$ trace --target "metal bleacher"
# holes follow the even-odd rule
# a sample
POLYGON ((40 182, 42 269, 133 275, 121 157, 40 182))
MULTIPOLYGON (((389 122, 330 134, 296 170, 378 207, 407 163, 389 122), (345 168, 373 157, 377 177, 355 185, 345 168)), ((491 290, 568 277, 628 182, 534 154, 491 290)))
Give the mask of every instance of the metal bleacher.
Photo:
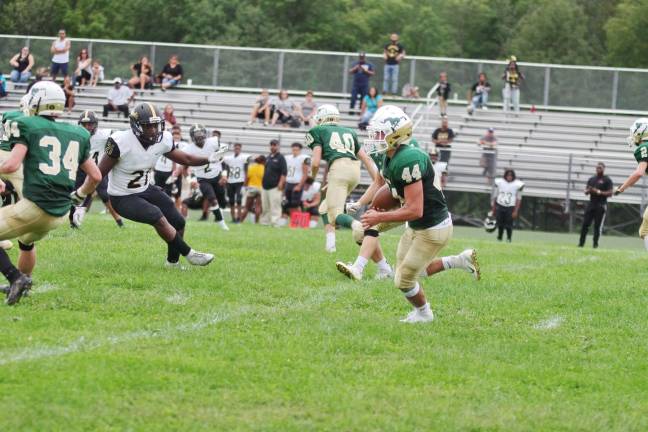
MULTIPOLYGON (((581 112, 545 111, 532 112, 525 110, 516 115, 506 113, 495 107, 487 111, 477 110, 472 116, 467 114, 464 103, 451 104, 448 109, 449 126, 457 133, 449 166, 448 190, 490 193, 491 187, 483 176, 479 161, 482 152, 478 145, 479 139, 489 127, 494 127, 498 141, 497 166, 499 175, 506 168, 513 168, 526 184, 525 195, 569 200, 586 198, 582 192, 586 181, 594 173, 596 162, 603 161, 607 166, 606 172, 618 185, 637 165, 625 140, 634 117, 611 112, 598 114, 581 112)), ((251 107, 260 89, 194 88, 185 87, 164 92, 158 89, 136 92, 136 102, 146 101, 154 103, 161 109, 168 103, 174 105, 175 115, 187 139, 190 124, 201 123, 210 129, 219 129, 225 143, 241 142, 247 154, 267 153, 270 139, 279 139, 285 154, 291 142, 302 142, 307 129, 303 127, 296 129, 247 124, 251 107)), ((431 134, 440 122, 437 107, 429 101, 395 99, 386 102, 400 106, 413 116, 416 124, 415 136, 426 149, 431 147, 431 134)), ((109 86, 104 85, 97 87, 85 87, 76 90, 76 105, 72 113, 64 116, 65 121, 75 121, 83 109, 92 109, 100 115, 109 86)), ((358 119, 357 112, 349 112, 347 95, 333 94, 322 94, 315 97, 317 103, 332 103, 340 108, 343 125, 356 128, 358 119)), ((644 187, 636 187, 615 198, 616 202, 641 204, 645 202, 644 187)), ((16 108, 23 91, 10 89, 9 97, 0 100, 0 112, 16 108)), ((119 129, 127 127, 127 120, 113 112, 101 122, 101 127, 119 129)), ((290 95, 297 101, 303 99, 298 91, 290 95)), ((363 175, 363 183, 368 183, 368 176, 363 175)))

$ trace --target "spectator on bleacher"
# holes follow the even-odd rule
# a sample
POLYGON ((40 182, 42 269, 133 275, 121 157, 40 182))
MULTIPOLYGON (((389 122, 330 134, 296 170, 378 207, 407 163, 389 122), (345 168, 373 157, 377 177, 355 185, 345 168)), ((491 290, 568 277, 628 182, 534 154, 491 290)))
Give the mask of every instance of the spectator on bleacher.
POLYGON ((441 72, 439 76, 439 80, 437 83, 438 86, 436 92, 438 97, 438 101, 440 116, 444 117, 447 116, 447 102, 450 97, 451 87, 448 81, 446 72, 441 72))
POLYGON ((383 92, 385 94, 389 94, 396 95, 398 91, 398 87, 399 65, 405 56, 405 50, 403 46, 399 41, 399 35, 396 33, 392 33, 390 37, 390 42, 385 45, 383 55, 385 62, 384 69, 383 92))
POLYGON ((274 111, 271 122, 271 126, 273 126, 278 122, 285 127, 299 127, 301 124, 298 115, 298 106, 290 99, 287 91, 283 89, 279 93, 278 98, 273 102, 274 111))
POLYGON ((383 101, 382 97, 378 92, 377 88, 372 86, 369 90, 368 94, 363 98, 361 109, 361 117, 358 126, 360 130, 365 130, 371 119, 377 110, 383 105, 383 101))
POLYGON ((287 173, 287 166, 285 158, 279 151, 279 141, 275 139, 270 141, 270 154, 267 156, 263 178, 261 195, 262 199, 262 208, 261 223, 265 225, 271 225, 279 228, 282 209, 282 191, 284 190, 287 173))
POLYGON ((129 115, 129 103, 133 101, 134 97, 132 90, 122 84, 122 80, 118 77, 113 80, 114 85, 108 92, 108 103, 103 106, 103 118, 107 117, 109 111, 118 111, 123 113, 127 119, 129 115))
POLYGON ((61 72, 63 76, 67 76, 68 72, 70 44, 70 40, 66 38, 66 31, 62 29, 58 32, 59 38, 53 41, 50 50, 53 55, 51 62, 50 74, 53 80, 55 80, 58 73, 61 72))
POLYGON ((584 193, 590 196, 590 200, 585 211, 584 216, 579 243, 579 247, 583 247, 585 243, 587 234, 592 221, 594 221, 593 248, 598 248, 598 244, 601 231, 602 222, 607 209, 607 198, 613 195, 613 183, 611 179, 604 174, 605 166, 604 162, 599 162, 596 167, 596 175, 590 178, 587 183, 584 193))
POLYGON ((366 62, 366 56, 365 52, 360 52, 359 55, 358 61, 353 64, 349 71, 353 78, 350 105, 350 109, 355 109, 356 100, 359 99, 361 104, 364 97, 368 92, 369 88, 369 80, 375 73, 374 65, 366 62))
POLYGON ((485 176, 487 184, 490 184, 495 174, 497 149, 497 140, 495 136, 495 130, 491 127, 484 136, 480 139, 479 144, 482 147, 483 151, 480 161, 480 165, 483 169, 482 176, 485 176))
POLYGON ((517 113, 519 112, 520 88, 521 81, 525 79, 524 75, 520 71, 515 56, 511 56, 507 67, 502 77, 505 82, 505 85, 503 89, 503 93, 504 111, 508 112, 512 108, 517 113))
POLYGON ((253 211, 255 215, 255 223, 259 223, 262 210, 261 199, 262 182, 264 175, 266 156, 260 155, 253 159, 255 161, 248 165, 244 184, 246 188, 245 196, 246 198, 244 207, 240 217, 241 222, 245 221, 250 210, 253 211))
POLYGON ((317 104, 313 100, 313 91, 309 90, 306 93, 304 102, 301 103, 299 107, 299 116, 304 125, 309 126, 311 125, 312 119, 317 109, 317 104))
POLYGON ((163 91, 169 88, 177 86, 180 82, 182 78, 183 74, 183 67, 179 62, 178 55, 172 55, 169 59, 168 63, 164 66, 160 75, 161 81, 161 88, 163 91))
POLYGON ((431 160, 436 173, 441 173, 441 185, 443 189, 447 185, 448 171, 448 166, 447 162, 443 162, 439 161, 439 150, 435 147, 428 152, 428 154, 431 160))
POLYGON ((220 141, 221 136, 221 132, 219 130, 215 129, 213 129, 212 132, 212 137, 217 137, 220 141))
POLYGON ((142 92, 145 88, 152 88, 152 79, 153 73, 152 66, 147 56, 142 56, 139 62, 132 65, 131 70, 133 75, 128 82, 128 86, 134 90, 138 85, 142 92))
POLYGON ((101 64, 100 60, 96 59, 95 59, 92 64, 91 73, 91 80, 90 85, 94 87, 97 85, 98 81, 103 81, 104 79, 104 68, 101 64))
POLYGON ((28 47, 23 47, 20 52, 13 56, 10 61, 10 64, 13 68, 10 74, 10 80, 15 83, 24 83, 28 81, 31 76, 31 70, 34 65, 34 58, 28 47))
POLYGON ((85 86, 85 84, 91 80, 92 76, 92 60, 87 49, 83 48, 79 53, 76 59, 77 63, 77 67, 74 73, 75 81, 76 85, 81 86, 85 86))
POLYGON ((65 101, 65 107, 67 108, 67 112, 70 113, 72 112, 72 109, 75 105, 74 88, 71 77, 66 75, 63 82, 62 86, 61 86, 64 92, 66 100, 65 101))
POLYGON ((439 151, 439 157, 441 162, 445 162, 449 164, 451 153, 451 144, 455 137, 455 133, 448 125, 448 121, 447 117, 443 117, 441 121, 441 126, 435 130, 432 134, 432 140, 436 147, 439 151))
POLYGON ((419 87, 409 83, 406 83, 403 87, 401 95, 403 96, 401 97, 412 99, 416 99, 420 98, 419 89, 419 87))
POLYGON ((267 126, 273 113, 273 110, 268 90, 263 88, 260 95, 255 102, 252 109, 251 113, 250 118, 247 124, 251 126, 257 119, 262 119, 264 122, 264 126, 267 126))
POLYGON ((308 177, 305 181, 301 199, 301 207, 303 212, 310 213, 311 216, 309 228, 313 228, 317 227, 319 213, 318 209, 321 201, 321 183, 316 181, 312 177, 308 177))
POLYGON ((177 124, 177 120, 174 114, 174 109, 173 105, 169 104, 167 104, 164 109, 163 115, 167 126, 174 126, 177 124))
POLYGON ((3 98, 7 96, 6 83, 6 79, 3 74, 4 73, 0 72, 0 98, 3 98))
POLYGON ((471 88, 468 95, 468 100, 471 101, 468 107, 468 114, 471 115, 478 108, 482 108, 483 110, 487 110, 488 98, 489 93, 491 89, 491 84, 487 81, 487 77, 485 73, 480 73, 478 80, 471 88))
POLYGON ((36 70, 36 73, 33 81, 29 82, 28 86, 27 87, 26 93, 28 93, 34 84, 43 80, 50 80, 49 73, 48 69, 44 67, 41 67, 36 70))

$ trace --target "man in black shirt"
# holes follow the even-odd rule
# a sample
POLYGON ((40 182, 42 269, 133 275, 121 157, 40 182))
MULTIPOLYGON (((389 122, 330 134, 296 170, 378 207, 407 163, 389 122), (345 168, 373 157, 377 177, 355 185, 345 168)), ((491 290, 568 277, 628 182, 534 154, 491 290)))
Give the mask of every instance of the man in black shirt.
POLYGON ((383 92, 386 95, 390 93, 394 95, 398 93, 398 86, 399 64, 405 56, 405 50, 403 46, 399 41, 399 37, 397 33, 393 33, 390 37, 390 42, 385 45, 383 54, 385 62, 384 69, 383 92))
POLYGON ((274 226, 279 226, 282 210, 282 191, 284 190, 287 173, 287 165, 284 156, 279 153, 279 141, 275 139, 270 141, 270 153, 266 160, 265 169, 262 181, 262 189, 261 193, 262 203, 262 207, 261 224, 266 225, 272 224, 274 226))
POLYGON ((450 155, 451 149, 450 151, 451 144, 455 136, 454 131, 448 127, 448 121, 446 117, 442 118, 441 127, 435 130, 432 135, 432 140, 439 151, 439 158, 441 162, 449 163, 450 155))
POLYGON ((601 226, 606 210, 607 198, 613 194, 613 184, 610 178, 604 174, 605 166, 601 161, 596 168, 596 175, 589 179, 584 193, 590 196, 590 201, 585 211, 579 244, 579 248, 584 246, 589 227, 594 220, 594 228, 593 247, 598 248, 598 242, 601 231, 601 226))

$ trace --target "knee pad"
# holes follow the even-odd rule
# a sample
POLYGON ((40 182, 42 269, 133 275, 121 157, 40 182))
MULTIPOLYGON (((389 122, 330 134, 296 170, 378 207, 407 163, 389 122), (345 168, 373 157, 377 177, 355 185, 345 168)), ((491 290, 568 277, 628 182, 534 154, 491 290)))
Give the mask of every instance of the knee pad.
POLYGON ((379 233, 377 229, 376 229, 371 228, 364 231, 364 235, 366 236, 377 237, 375 238, 379 237, 379 233))
POLYGON ((353 239, 356 244, 361 245, 364 237, 365 233, 361 226, 356 226, 355 223, 352 227, 352 235, 353 239))
POLYGON ((19 241, 18 240, 19 249, 22 251, 30 251, 34 249, 35 244, 33 243, 32 243, 29 245, 27 245, 19 241))

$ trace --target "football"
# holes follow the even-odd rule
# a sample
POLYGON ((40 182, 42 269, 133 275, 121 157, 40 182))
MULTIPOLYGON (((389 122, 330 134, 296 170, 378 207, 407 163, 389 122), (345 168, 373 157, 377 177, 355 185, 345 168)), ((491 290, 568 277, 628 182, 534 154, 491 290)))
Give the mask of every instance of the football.
POLYGON ((388 185, 386 183, 378 190, 374 196, 371 204, 371 208, 381 211, 387 211, 400 206, 400 200, 394 198, 388 185))

